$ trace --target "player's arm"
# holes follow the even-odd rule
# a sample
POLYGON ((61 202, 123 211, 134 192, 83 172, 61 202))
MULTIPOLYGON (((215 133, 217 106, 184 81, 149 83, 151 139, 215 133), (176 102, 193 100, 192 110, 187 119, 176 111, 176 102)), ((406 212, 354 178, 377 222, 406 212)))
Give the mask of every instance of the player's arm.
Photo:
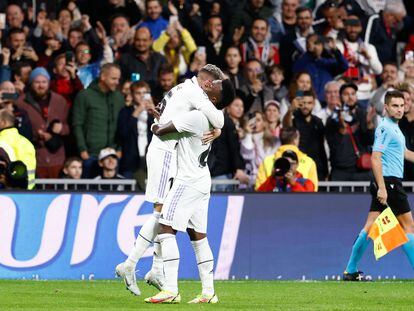
POLYGON ((172 121, 171 121, 167 123, 163 125, 162 125, 155 123, 151 126, 151 130, 153 133, 154 134, 158 136, 161 136, 172 133, 176 133, 178 132, 174 125, 172 121))
POLYGON ((405 159, 410 162, 414 163, 414 152, 410 150, 406 149, 405 148, 404 157, 405 159))
POLYGON ((377 199, 381 204, 386 205, 387 201, 387 193, 383 176, 382 167, 382 162, 381 160, 382 156, 382 152, 377 151, 373 151, 371 158, 372 164, 372 169, 375 180, 378 187, 377 199))
POLYGON ((203 95, 199 97, 192 102, 193 106, 193 108, 200 111, 205 115, 212 126, 217 129, 221 129, 224 125, 224 116, 222 111, 217 109, 214 105, 208 98, 208 97, 203 95))

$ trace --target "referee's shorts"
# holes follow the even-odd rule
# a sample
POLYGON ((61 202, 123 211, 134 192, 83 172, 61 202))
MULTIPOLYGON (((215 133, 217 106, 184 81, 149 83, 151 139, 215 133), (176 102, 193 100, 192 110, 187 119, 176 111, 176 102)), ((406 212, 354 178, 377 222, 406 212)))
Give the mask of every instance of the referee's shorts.
MULTIPOLYGON (((394 214, 397 216, 411 211, 407 197, 402 185, 402 179, 395 177, 384 177, 385 184, 387 192, 387 202, 394 214)), ((370 191, 372 196, 372 200, 370 208, 370 212, 381 212, 385 210, 386 206, 381 204, 378 200, 377 197, 378 186, 375 182, 371 182, 370 187, 370 191)))

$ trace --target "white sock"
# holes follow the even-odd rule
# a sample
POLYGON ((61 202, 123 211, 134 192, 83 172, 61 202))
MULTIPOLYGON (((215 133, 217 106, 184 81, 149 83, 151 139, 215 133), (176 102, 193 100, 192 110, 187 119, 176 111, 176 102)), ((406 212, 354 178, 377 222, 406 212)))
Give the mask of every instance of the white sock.
POLYGON ((135 242, 132 250, 129 256, 125 262, 127 268, 131 268, 135 269, 138 261, 153 241, 156 236, 158 232, 158 228, 160 213, 154 211, 152 215, 145 223, 140 230, 135 242))
POLYGON ((171 292, 177 295, 178 291, 178 276, 179 262, 180 260, 179 255, 179 251, 175 234, 159 234, 158 236, 161 244, 163 260, 164 272, 165 280, 163 289, 171 292))
POLYGON ((215 293, 214 288, 213 274, 214 264, 214 258, 210 247, 207 238, 196 241, 191 241, 195 252, 199 273, 200 278, 202 285, 202 294, 204 295, 211 296, 215 293))
POLYGON ((162 250, 160 241, 158 235, 154 238, 154 242, 153 247, 154 245, 153 261, 151 271, 156 275, 160 277, 164 277, 164 270, 162 254, 162 250))

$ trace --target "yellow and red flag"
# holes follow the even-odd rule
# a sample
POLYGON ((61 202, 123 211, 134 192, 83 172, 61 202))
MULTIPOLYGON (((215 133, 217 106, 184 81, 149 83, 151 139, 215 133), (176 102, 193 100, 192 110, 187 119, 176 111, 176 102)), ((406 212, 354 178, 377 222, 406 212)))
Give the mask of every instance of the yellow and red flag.
POLYGON ((369 231, 369 237, 373 240, 374 244, 374 254, 377 260, 392 250, 406 243, 408 239, 404 231, 392 211, 390 207, 387 207, 377 218, 374 223, 371 227, 369 231))

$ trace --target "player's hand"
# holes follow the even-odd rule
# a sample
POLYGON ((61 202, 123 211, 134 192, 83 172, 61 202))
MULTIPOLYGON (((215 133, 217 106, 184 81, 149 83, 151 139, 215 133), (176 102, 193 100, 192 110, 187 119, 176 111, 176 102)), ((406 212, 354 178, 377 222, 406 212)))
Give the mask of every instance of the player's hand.
POLYGON ((204 145, 206 145, 210 143, 220 136, 221 134, 221 130, 219 129, 214 129, 210 131, 203 134, 202 143, 204 145))
POLYGON ((387 192, 385 188, 379 188, 377 194, 377 200, 383 205, 387 205, 387 192))

